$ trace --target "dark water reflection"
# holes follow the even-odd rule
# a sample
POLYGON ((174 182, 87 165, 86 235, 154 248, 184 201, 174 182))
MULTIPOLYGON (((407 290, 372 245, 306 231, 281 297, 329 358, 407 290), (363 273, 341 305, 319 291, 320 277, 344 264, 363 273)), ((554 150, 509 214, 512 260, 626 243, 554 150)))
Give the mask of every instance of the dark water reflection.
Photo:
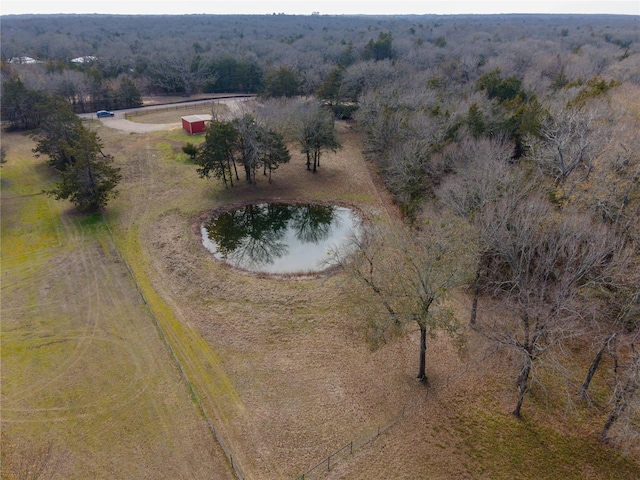
POLYGON ((360 229, 360 220, 352 210, 343 207, 308 204, 293 204, 269 203, 249 205, 219 215, 204 223, 201 228, 204 246, 218 258, 238 268, 251 271, 281 274, 288 273, 316 272, 326 268, 325 262, 330 252, 343 245, 348 239, 351 233, 360 229))

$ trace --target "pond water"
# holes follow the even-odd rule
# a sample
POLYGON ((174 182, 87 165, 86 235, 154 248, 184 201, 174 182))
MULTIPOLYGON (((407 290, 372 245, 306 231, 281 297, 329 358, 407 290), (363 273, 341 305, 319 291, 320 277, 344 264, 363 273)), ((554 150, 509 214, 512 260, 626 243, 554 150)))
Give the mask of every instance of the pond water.
POLYGON ((328 268, 326 262, 332 251, 345 246, 353 233, 359 230, 361 223, 359 218, 352 210, 343 207, 308 204, 265 203, 249 205, 217 215, 201 225, 203 244, 217 258, 235 267, 249 271, 282 274, 317 272, 328 268))

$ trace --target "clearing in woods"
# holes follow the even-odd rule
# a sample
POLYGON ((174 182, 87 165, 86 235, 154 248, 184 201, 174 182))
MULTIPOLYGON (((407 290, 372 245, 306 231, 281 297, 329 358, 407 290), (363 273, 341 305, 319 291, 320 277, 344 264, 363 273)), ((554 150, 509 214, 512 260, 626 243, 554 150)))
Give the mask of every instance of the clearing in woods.
MULTIPOLYGON (((54 181, 41 160, 31 158, 31 141, 19 134, 4 135, 10 154, 2 173, 2 431, 11 441, 25 445, 52 440, 60 455, 63 478, 233 478, 233 474, 153 322, 157 321, 235 463, 247 479, 292 479, 349 441, 363 439, 403 411, 405 416, 371 443, 337 465, 330 478, 531 478, 553 450, 557 473, 580 472, 583 478, 606 478, 613 468, 620 478, 634 478, 640 471, 636 461, 599 446, 588 426, 542 431, 532 422, 518 422, 509 417, 510 383, 500 378, 500 387, 482 387, 495 366, 486 364, 468 367, 445 340, 430 343, 428 367, 431 382, 428 390, 415 379, 418 349, 416 332, 391 341, 374 352, 367 347, 363 322, 342 274, 284 279, 238 273, 216 262, 200 242, 199 220, 205 212, 227 205, 274 199, 328 202, 352 206, 370 221, 383 221, 396 210, 361 156, 359 135, 341 123, 336 125, 343 149, 324 156, 318 174, 308 172, 298 146, 291 144, 292 161, 275 171, 272 184, 261 178, 256 186, 243 184, 227 189, 212 180, 200 179, 181 147, 203 137, 189 137, 179 129, 145 133, 130 133, 93 121, 107 153, 113 154, 123 174, 119 197, 107 205, 106 218, 81 216, 68 205, 38 194, 54 181), (529 449, 524 464, 506 457, 522 453, 496 450, 500 438, 529 447, 544 433, 547 445, 529 449), (153 314, 146 307, 137 288, 143 292, 153 314), (570 456, 565 446, 579 447, 570 456)), ((456 303, 463 317, 468 306, 463 294, 456 303)), ((470 341, 468 355, 472 355, 476 344, 470 341)))

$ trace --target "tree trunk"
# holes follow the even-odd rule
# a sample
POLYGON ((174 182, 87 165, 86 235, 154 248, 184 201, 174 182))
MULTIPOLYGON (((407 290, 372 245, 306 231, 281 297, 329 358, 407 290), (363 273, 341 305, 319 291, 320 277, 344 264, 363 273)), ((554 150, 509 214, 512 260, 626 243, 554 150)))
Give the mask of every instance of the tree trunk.
POLYGON ((235 159, 233 161, 233 165, 235 172, 236 180, 239 181, 239 176, 237 168, 237 165, 235 159))
POLYGON ((225 187, 225 189, 228 188, 228 184, 226 176, 226 167, 225 169, 223 165, 222 172, 222 177, 225 187))
POLYGON ((583 400, 587 400, 587 391, 589 387, 591 381, 597 369, 602 358, 603 353, 605 349, 609 344, 615 337, 617 333, 614 333, 605 340, 596 355, 590 366, 587 374, 582 386, 580 394, 580 398, 583 400))
POLYGON ((527 352, 527 355, 523 363, 521 371, 516 382, 519 392, 517 404, 512 414, 517 418, 521 419, 521 409, 525 396, 529 390, 529 378, 531 370, 531 359, 527 352))
POLYGON ((601 441, 606 442, 608 441, 608 434, 610 429, 614 424, 626 410, 629 406, 631 400, 640 386, 640 375, 638 371, 640 368, 640 355, 636 355, 632 363, 629 367, 628 377, 623 388, 616 393, 615 400, 615 404, 613 409, 610 413, 600 434, 601 441))
MULTIPOLYGON (((229 174, 229 178, 230 186, 232 187, 234 186, 233 181, 233 173, 231 169, 231 165, 229 163, 227 169, 229 174)), ((237 168, 236 170, 236 177, 237 175, 237 168)))
POLYGON ((306 167, 307 165, 307 170, 311 170, 311 163, 310 152, 307 151, 306 154, 307 160, 306 167))
POLYGON ((608 433, 611 427, 619 417, 623 410, 621 405, 619 406, 616 402, 616 405, 610 413, 600 434, 600 440, 605 443, 609 440, 608 433))
POLYGON ((479 264, 476 273, 476 275, 473 287, 473 298, 471 311, 471 315, 469 325, 473 327, 476 323, 479 292, 479 281, 481 269, 479 264))
POLYGON ((426 374, 426 325, 420 323, 420 349, 419 368, 419 372, 417 378, 421 381, 426 383, 427 379, 426 374))
POLYGON ((635 383, 631 376, 627 382, 624 389, 616 396, 616 400, 614 408, 610 413, 600 434, 600 439, 605 443, 608 439, 608 432, 613 425, 628 407, 630 398, 632 398, 639 386, 637 380, 635 383))

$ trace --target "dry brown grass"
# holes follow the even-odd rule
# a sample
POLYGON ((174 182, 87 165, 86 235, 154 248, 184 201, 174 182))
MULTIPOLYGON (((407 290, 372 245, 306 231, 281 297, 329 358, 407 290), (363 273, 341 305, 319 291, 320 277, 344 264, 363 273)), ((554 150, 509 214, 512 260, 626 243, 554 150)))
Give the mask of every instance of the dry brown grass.
MULTIPOLYGON (((276 171, 272 185, 260 178, 258 184, 225 189, 215 182, 197 179, 193 167, 179 152, 182 137, 177 134, 158 140, 154 147, 142 154, 137 146, 121 155, 143 170, 144 188, 129 189, 126 197, 120 199, 113 216, 121 230, 138 223, 141 244, 152 283, 163 298, 169 299, 178 320, 197 329, 217 352, 243 406, 229 410, 211 405, 211 410, 224 410, 224 432, 244 472, 252 479, 292 478, 351 440, 362 439, 407 407, 413 413, 386 433, 387 442, 362 449, 355 459, 344 463, 345 478, 452 478, 477 478, 482 470, 504 479, 513 473, 508 467, 485 465, 465 439, 484 411, 510 422, 512 395, 510 374, 502 362, 478 362, 484 347, 471 344, 468 358, 462 362, 445 339, 429 346, 429 390, 415 380, 418 344, 415 332, 371 352, 367 345, 361 319, 353 315, 357 308, 341 274, 316 279, 282 280, 239 274, 214 261, 201 244, 198 219, 202 213, 228 205, 267 199, 330 202, 350 205, 371 219, 397 215, 396 208, 361 156, 359 135, 341 123, 338 130, 344 146, 338 153, 326 155, 317 175, 306 171, 303 157, 292 144, 293 160, 276 171), (495 386, 486 378, 497 378, 495 386)), ((464 320, 469 304, 460 296, 459 316, 464 320)), ((578 431, 578 439, 594 439, 593 429, 578 431)), ((533 429, 515 434, 540 435, 533 429)), ((534 454, 534 458, 545 458, 544 449, 534 454)))
POLYGON ((226 105, 217 103, 204 105, 199 104, 177 107, 167 105, 166 109, 155 110, 141 115, 128 115, 128 120, 139 123, 158 124, 168 124, 181 123, 181 116, 194 115, 199 115, 212 114, 212 109, 217 115, 222 116, 228 113, 229 109, 226 105))
POLYGON ((224 416, 221 428, 240 465, 250 478, 286 478, 295 476, 338 445, 369 430, 396 413, 403 404, 423 395, 422 386, 413 381, 414 353, 412 342, 396 342, 372 354, 363 338, 360 320, 352 317, 353 305, 340 275, 304 280, 266 279, 235 273, 216 262, 202 246, 197 219, 201 214, 228 204, 262 199, 328 201, 354 206, 370 217, 387 215, 388 202, 377 189, 360 154, 356 134, 340 125, 344 147, 338 155, 326 154, 317 175, 306 171, 302 155, 294 152, 293 162, 278 169, 271 185, 262 177, 257 185, 241 185, 227 190, 212 181, 198 179, 194 167, 179 153, 180 141, 189 137, 175 132, 168 141, 158 134, 155 143, 146 136, 135 136, 133 142, 117 142, 118 133, 109 144, 125 147, 113 152, 122 160, 125 177, 122 196, 110 206, 110 218, 119 237, 132 228, 138 229, 142 254, 150 264, 145 268, 155 289, 169 302, 177 319, 197 329, 218 353, 243 405, 232 408, 216 405, 221 399, 210 398, 210 410, 224 416))
MULTIPOLYGON (((186 368, 205 407, 247 479, 293 478, 349 441, 363 439, 404 410, 405 417, 332 470, 331 478, 514 478, 511 470, 494 465, 502 460, 484 460, 468 440, 483 431, 477 424, 487 417, 495 418, 516 432, 508 413, 512 401, 508 374, 499 362, 478 362, 484 345, 472 336, 466 356, 461 359, 444 338, 430 343, 428 357, 429 388, 416 381, 418 338, 414 331, 371 352, 366 341, 362 319, 355 316, 358 304, 342 274, 293 279, 268 278, 237 273, 215 261, 201 243, 198 220, 205 213, 228 205, 260 200, 333 202, 351 206, 371 220, 397 215, 396 208, 361 155, 359 134, 339 123, 338 132, 344 147, 336 154, 324 155, 318 174, 307 172, 297 146, 291 145, 293 160, 276 171, 271 184, 261 177, 258 184, 225 189, 214 181, 197 178, 196 168, 179 149, 191 138, 179 130, 146 134, 127 134, 99 126, 107 152, 114 154, 124 176, 120 196, 108 206, 108 219, 121 249, 186 368)), ((188 450, 194 463, 200 455, 210 461, 188 478, 218 478, 210 438, 200 430, 178 441, 182 431, 168 415, 163 431, 181 453, 188 450)), ((145 451, 127 457, 118 445, 119 437, 108 437, 103 455, 121 454, 126 462, 148 461, 145 451)), ((164 404, 164 394, 151 388, 139 408, 155 410, 164 404)), ((134 341, 125 336, 123 342, 162 350, 153 335, 134 341)), ((463 322, 469 305, 462 293, 453 300, 463 322)), ((112 303, 125 286, 102 285, 112 303)), ((170 372, 173 368, 165 353, 155 361, 170 372)), ((168 461, 153 452, 154 473, 168 461)), ((95 426, 91 418, 78 428, 78 436, 95 426)), ((73 302, 79 309, 87 299, 69 292, 73 302)), ((178 478, 168 471, 153 478, 178 478)), ((175 389, 176 377, 162 385, 175 389)), ((591 433, 580 431, 576 434, 581 440, 591 433)), ((194 405, 185 416, 196 415, 194 405)), ((67 208, 57 206, 64 217, 67 208)))

